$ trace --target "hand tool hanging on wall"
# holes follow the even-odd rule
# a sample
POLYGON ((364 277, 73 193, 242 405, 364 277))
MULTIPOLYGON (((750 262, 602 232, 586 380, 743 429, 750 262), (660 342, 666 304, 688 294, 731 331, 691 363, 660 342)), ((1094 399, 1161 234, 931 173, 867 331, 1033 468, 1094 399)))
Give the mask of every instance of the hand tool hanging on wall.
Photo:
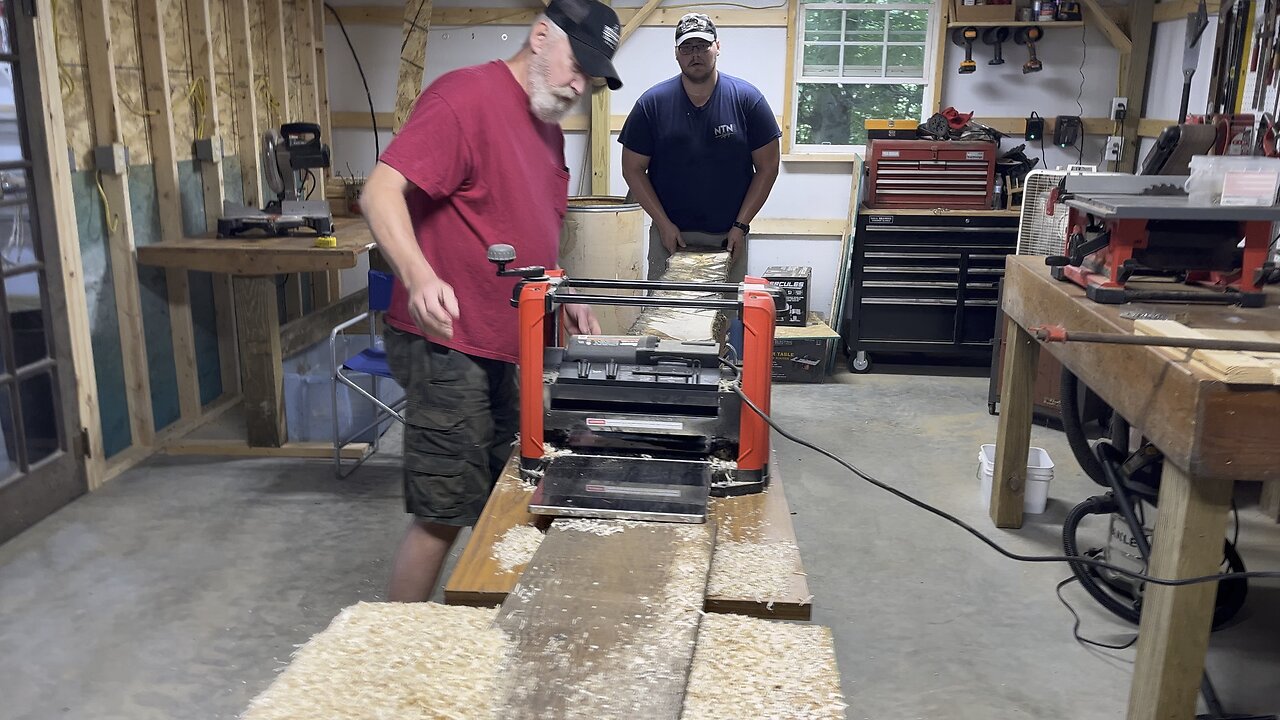
POLYGON ((1219 20, 1207 114, 1233 114, 1235 110, 1241 72, 1246 62, 1246 44, 1249 40, 1248 33, 1252 4, 1249 0, 1234 0, 1230 3, 1224 2, 1219 10, 1219 20))
POLYGON ((993 66, 1005 64, 1002 54, 1002 44, 1008 40, 1010 36, 1009 28, 1005 27, 994 27, 983 30, 982 39, 985 44, 994 46, 994 58, 987 63, 993 66))
POLYGON ((972 57, 972 50, 973 42, 978 39, 978 31, 976 27, 969 27, 957 28, 952 31, 951 37, 953 44, 965 48, 965 57, 960 66, 959 71, 960 74, 970 74, 976 72, 976 64, 972 57))
POLYGON ((1036 55, 1035 43, 1043 37, 1043 30, 1038 26, 1020 27, 1014 34, 1014 39, 1017 44, 1027 46, 1029 53, 1029 60, 1023 65, 1022 70, 1024 74, 1041 71, 1044 67, 1036 55))
POLYGON ((1186 122, 1192 81, 1198 62, 1200 50, 1199 42, 1208 24, 1207 12, 1205 0, 1201 0, 1196 12, 1188 14, 1184 44, 1183 65, 1183 81, 1182 94, 1178 121, 1180 125, 1186 122))
POLYGON ((1254 73, 1254 83, 1252 99, 1252 107, 1256 110, 1262 110, 1265 103, 1266 94, 1274 73, 1271 69, 1275 61, 1273 36, 1274 32, 1273 0, 1265 0, 1263 18, 1254 37, 1254 45, 1249 69, 1254 73))

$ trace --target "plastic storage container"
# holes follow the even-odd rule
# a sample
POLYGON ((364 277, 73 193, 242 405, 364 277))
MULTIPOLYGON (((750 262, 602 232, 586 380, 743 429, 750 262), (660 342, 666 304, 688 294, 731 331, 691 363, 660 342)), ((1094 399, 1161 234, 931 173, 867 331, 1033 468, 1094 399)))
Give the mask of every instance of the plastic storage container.
MULTIPOLYGON (((332 380, 329 345, 327 339, 284 361, 284 387, 288 441, 293 442, 333 442, 332 380)), ((370 424, 374 421, 373 403, 344 385, 338 383, 337 404, 340 431, 343 437, 370 424)), ((371 338, 367 335, 352 334, 337 336, 337 354, 339 363, 369 347, 371 338)), ((377 398, 391 406, 404 396, 403 389, 391 379, 379 378, 377 398)), ((356 375, 354 379, 359 386, 373 394, 372 377, 356 375)), ((371 442, 374 438, 374 428, 351 440, 358 442, 371 442)), ((388 418, 376 428, 378 434, 384 433, 395 420, 388 418)))
MULTIPOLYGON (((1053 477, 1054 464, 1046 451, 1037 447, 1031 447, 1028 454, 1027 469, 1027 479, 1024 495, 1024 514, 1039 514, 1044 512, 1047 506, 1049 485, 1053 477)), ((984 507, 989 506, 993 483, 996 445, 992 444, 983 444, 978 455, 978 477, 980 481, 980 501, 984 507)))
POLYGON ((1228 171, 1245 172, 1259 172, 1263 171, 1280 172, 1280 158, 1273 158, 1250 156, 1193 156, 1189 162, 1190 175, 1184 184, 1191 204, 1220 204, 1225 176, 1228 171))

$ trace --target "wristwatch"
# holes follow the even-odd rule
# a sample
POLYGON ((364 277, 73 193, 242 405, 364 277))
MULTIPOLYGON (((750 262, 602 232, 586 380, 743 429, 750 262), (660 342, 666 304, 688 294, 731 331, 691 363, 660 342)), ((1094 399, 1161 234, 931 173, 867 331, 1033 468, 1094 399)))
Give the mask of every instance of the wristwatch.
POLYGON ((736 221, 732 223, 732 227, 737 228, 742 230, 744 234, 749 234, 750 230, 749 224, 744 223, 736 221))

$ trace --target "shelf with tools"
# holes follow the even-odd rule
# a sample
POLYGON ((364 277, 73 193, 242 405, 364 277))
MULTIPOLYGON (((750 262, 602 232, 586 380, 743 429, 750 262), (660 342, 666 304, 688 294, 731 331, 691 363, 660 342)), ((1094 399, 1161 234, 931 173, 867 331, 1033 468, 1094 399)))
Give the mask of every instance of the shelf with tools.
POLYGON ((1048 21, 1044 22, 1028 21, 984 21, 966 22, 952 21, 947 24, 948 29, 968 27, 984 28, 989 27, 1005 27, 1012 28, 1037 26, 1045 29, 1052 28, 1080 28, 1086 24, 1082 21, 1048 21))

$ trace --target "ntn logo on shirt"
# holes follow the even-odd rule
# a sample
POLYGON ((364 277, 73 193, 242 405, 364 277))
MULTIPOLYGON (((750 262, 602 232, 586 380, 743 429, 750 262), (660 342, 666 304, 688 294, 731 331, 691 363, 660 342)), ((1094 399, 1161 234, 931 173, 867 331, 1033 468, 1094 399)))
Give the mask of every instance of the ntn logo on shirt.
POLYGON ((735 132, 734 124, 731 123, 727 124, 723 124, 719 125, 714 128, 714 135, 716 139, 726 138, 732 136, 735 132))

